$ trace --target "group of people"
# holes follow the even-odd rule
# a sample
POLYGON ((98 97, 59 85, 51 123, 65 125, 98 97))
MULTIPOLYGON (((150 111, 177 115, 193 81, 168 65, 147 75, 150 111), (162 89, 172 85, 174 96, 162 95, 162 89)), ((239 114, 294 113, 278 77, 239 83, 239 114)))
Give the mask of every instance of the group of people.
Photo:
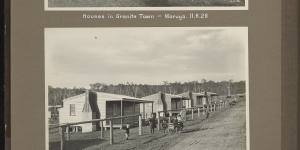
MULTIPOLYGON (((150 133, 153 134, 154 134, 154 133, 157 123, 156 117, 154 113, 152 115, 151 113, 151 118, 148 119, 150 129, 150 133)), ((182 127, 183 129, 183 119, 181 115, 182 114, 178 114, 178 115, 172 118, 171 122, 176 126, 178 124, 180 124, 182 127)), ((168 123, 167 120, 163 119, 162 122, 162 128, 164 132, 165 133, 168 127, 168 123)))
MULTIPOLYGON (((185 121, 186 112, 182 111, 181 112, 171 119, 171 123, 173 123, 173 125, 181 130, 182 130, 183 126, 183 121, 185 121)), ((150 129, 150 133, 153 134, 154 134, 155 128, 157 127, 157 123, 156 114, 154 113, 152 113, 150 118, 148 120, 149 125, 150 129)), ((125 136, 126 140, 128 140, 130 131, 130 126, 128 124, 123 128, 125 131, 125 136)), ((162 122, 162 128, 164 132, 165 133, 168 128, 168 124, 167 120, 163 119, 162 122)), ((209 116, 209 112, 206 112, 206 118, 210 117, 209 116)))

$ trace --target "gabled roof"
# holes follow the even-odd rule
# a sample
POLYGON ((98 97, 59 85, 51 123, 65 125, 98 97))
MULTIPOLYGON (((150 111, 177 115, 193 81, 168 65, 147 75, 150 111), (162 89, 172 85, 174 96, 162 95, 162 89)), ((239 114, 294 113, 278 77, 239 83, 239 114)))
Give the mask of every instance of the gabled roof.
MULTIPOLYGON (((205 94, 205 92, 191 92, 193 94, 193 95, 198 96, 204 96, 205 94)), ((189 97, 189 94, 190 92, 184 92, 185 93, 177 94, 180 96, 189 97)), ((219 94, 211 92, 206 92, 208 96, 216 96, 219 94)))
POLYGON ((183 96, 177 95, 166 93, 165 94, 165 95, 170 96, 172 98, 183 98, 183 96))
MULTIPOLYGON (((124 95, 114 94, 102 92, 94 92, 97 93, 97 97, 99 97, 96 99, 105 99, 107 101, 119 101, 123 100, 124 101, 128 101, 140 103, 149 103, 153 102, 142 98, 137 98, 129 96, 124 95)), ((82 93, 84 94, 81 94, 71 97, 64 99, 63 102, 75 99, 76 98, 82 97, 85 96, 86 93, 82 93)))
POLYGON ((63 98, 63 102, 75 99, 76 98, 82 97, 85 96, 85 93, 84 93, 74 96, 64 99, 63 98))
POLYGON ((114 94, 102 92, 96 92, 98 97, 99 95, 100 97, 100 99, 105 99, 107 101, 122 101, 120 100, 127 101, 138 102, 143 103, 147 103, 147 102, 151 103, 153 101, 146 100, 142 98, 138 98, 124 95, 114 94))
POLYGON ((212 96, 217 96, 219 94, 212 92, 207 92, 207 95, 212 96))
POLYGON ((154 99, 160 98, 160 96, 162 93, 171 98, 179 98, 186 99, 186 97, 180 95, 176 95, 168 93, 159 92, 157 93, 143 97, 143 99, 156 100, 154 99))

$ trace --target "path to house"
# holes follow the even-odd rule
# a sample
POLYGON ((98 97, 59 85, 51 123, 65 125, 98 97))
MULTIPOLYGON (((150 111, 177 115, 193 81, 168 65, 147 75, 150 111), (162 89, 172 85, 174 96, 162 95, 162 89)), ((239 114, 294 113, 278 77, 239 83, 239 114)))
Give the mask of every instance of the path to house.
MULTIPOLYGON (((99 139, 99 132, 95 132, 87 134, 81 134, 73 136, 67 145, 67 149, 70 150, 84 149, 89 150, 137 150, 141 149, 144 150, 165 150, 169 149, 176 150, 196 150, 200 149, 205 150, 242 150, 246 149, 246 118, 245 120, 246 112, 245 101, 241 101, 231 108, 228 108, 222 111, 211 114, 209 119, 204 120, 202 115, 200 119, 196 117, 194 121, 189 121, 185 122, 185 128, 183 132, 178 134, 165 134, 161 131, 151 135, 147 127, 144 128, 144 134, 139 137, 137 129, 131 129, 131 135, 128 141, 124 140, 124 132, 121 130, 115 130, 114 135, 115 144, 110 146, 108 139, 102 140, 99 139)), ((57 150, 59 149, 59 142, 51 143, 50 149, 57 150)), ((105 137, 109 137, 106 132, 105 137)))

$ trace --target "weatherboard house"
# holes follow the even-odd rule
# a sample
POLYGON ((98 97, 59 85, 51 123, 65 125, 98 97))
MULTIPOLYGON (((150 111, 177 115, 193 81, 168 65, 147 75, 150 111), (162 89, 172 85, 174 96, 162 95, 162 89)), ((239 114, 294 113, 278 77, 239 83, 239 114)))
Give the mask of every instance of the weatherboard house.
MULTIPOLYGON (((144 103, 142 108, 141 106, 140 108, 143 113, 144 118, 149 118, 153 112, 156 113, 162 111, 166 112, 169 111, 169 112, 175 110, 181 109, 186 107, 187 102, 185 102, 190 100, 180 95, 178 95, 170 94, 161 92, 157 92, 159 93, 156 93, 142 98, 151 101, 153 101, 153 103, 151 104, 144 103)), ((165 113, 160 113, 161 116, 165 115, 165 113)), ((177 113, 172 113, 175 114, 177 113)))
POLYGON ((214 97, 219 96, 215 93, 211 92, 197 92, 199 93, 193 92, 185 92, 178 95, 181 96, 182 96, 191 100, 190 102, 190 106, 193 107, 203 106, 206 105, 210 104, 215 101, 216 98, 214 97))
MULTIPOLYGON (((94 119, 101 119, 114 117, 134 115, 140 114, 140 103, 151 103, 153 102, 142 99, 123 95, 120 95, 101 92, 86 91, 85 93, 65 99, 63 101, 63 107, 59 109, 59 122, 60 124, 77 122, 86 121, 94 119)), ((76 127, 79 127, 82 132, 90 132, 96 130, 100 128, 99 122, 95 123, 89 123, 76 125, 76 127)), ((132 124, 138 121, 138 119, 133 117, 128 117, 128 119, 114 119, 113 123, 114 127, 122 127, 123 124, 132 124)), ((104 121, 103 126, 107 127, 109 122, 104 121)))

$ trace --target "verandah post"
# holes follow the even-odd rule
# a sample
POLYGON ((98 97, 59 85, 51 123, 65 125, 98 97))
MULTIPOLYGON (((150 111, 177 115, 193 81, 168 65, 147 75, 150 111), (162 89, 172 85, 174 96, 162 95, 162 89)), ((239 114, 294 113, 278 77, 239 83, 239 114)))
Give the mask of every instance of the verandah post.
POLYGON ((192 120, 194 120, 194 109, 192 107, 191 111, 192 109, 192 120))
POLYGON ((160 112, 159 111, 157 112, 158 118, 158 125, 157 126, 159 132, 160 129, 160 112))
POLYGON ((60 135, 60 139, 61 143, 60 144, 60 149, 63 150, 64 150, 65 144, 65 138, 64 131, 65 127, 63 126, 62 125, 59 129, 60 135))
POLYGON ((142 128, 142 117, 143 116, 139 115, 139 135, 142 135, 142 131, 143 133, 142 128))
POLYGON ((100 138, 103 139, 103 121, 100 121, 100 129, 101 127, 100 131, 101 129, 100 134, 100 138))
POLYGON ((121 124, 121 129, 123 126, 123 117, 122 119, 123 115, 123 102, 122 98, 120 102, 121 110, 121 120, 120 118, 121 124))
POLYGON ((145 103, 143 103, 143 117, 145 120, 145 103))
POLYGON ((114 120, 110 119, 110 144, 113 144, 113 139, 114 141, 113 136, 113 121, 114 120))

